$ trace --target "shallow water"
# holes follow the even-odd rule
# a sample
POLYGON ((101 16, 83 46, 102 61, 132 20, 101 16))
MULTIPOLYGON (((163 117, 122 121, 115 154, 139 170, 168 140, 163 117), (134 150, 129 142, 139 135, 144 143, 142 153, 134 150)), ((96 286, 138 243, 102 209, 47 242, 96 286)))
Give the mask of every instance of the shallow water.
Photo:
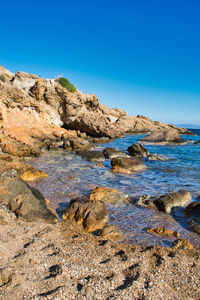
MULTIPOLYGON (((112 173, 110 169, 110 160, 106 160, 103 167, 94 168, 92 163, 84 160, 72 153, 68 153, 63 151, 46 153, 37 158, 30 160, 30 163, 35 167, 44 170, 49 174, 49 178, 36 181, 30 184, 40 190, 45 197, 49 199, 55 208, 61 211, 66 207, 71 199, 81 195, 88 195, 91 190, 96 186, 106 186, 115 188, 132 196, 141 196, 145 194, 156 195, 170 192, 175 190, 186 189, 190 191, 194 201, 200 193, 200 145, 195 145, 190 143, 186 145, 167 146, 159 145, 144 145, 152 153, 158 153, 166 156, 170 159, 166 161, 152 161, 144 160, 147 168, 143 172, 138 172, 132 175, 121 175, 112 173)), ((173 239, 158 237, 145 232, 145 228, 150 227, 166 227, 180 232, 182 238, 186 238, 197 246, 200 245, 200 236, 190 231, 187 227, 187 220, 184 215, 183 208, 174 208, 171 214, 160 213, 150 209, 138 207, 132 204, 108 205, 110 221, 122 230, 126 241, 143 245, 149 245, 156 244, 162 246, 170 246, 173 239)), ((106 147, 113 147, 119 150, 126 151, 127 147, 141 139, 145 135, 128 135, 123 137, 102 145, 98 145, 97 151, 106 147)), ((200 140, 200 130, 198 136, 183 136, 187 140, 200 140)))

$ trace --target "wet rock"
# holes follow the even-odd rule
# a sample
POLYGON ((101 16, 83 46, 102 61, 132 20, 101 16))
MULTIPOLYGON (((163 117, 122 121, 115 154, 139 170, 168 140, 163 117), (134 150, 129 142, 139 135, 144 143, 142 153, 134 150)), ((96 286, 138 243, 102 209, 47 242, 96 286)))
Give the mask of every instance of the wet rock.
POLYGON ((105 158, 102 152, 100 151, 94 151, 90 150, 88 151, 81 151, 75 152, 79 155, 84 159, 89 161, 92 162, 104 162, 105 160, 105 158))
POLYGON ((193 143, 195 144, 200 144, 200 140, 195 142, 193 143))
POLYGON ((115 189, 106 187, 102 187, 98 186, 100 187, 95 187, 91 193, 90 192, 89 199, 92 200, 96 200, 94 201, 101 200, 107 203, 112 203, 127 202, 129 198, 130 197, 126 194, 115 189))
POLYGON ((168 144, 180 144, 185 142, 183 138, 179 136, 179 133, 177 129, 172 129, 174 128, 169 129, 163 128, 165 129, 159 129, 154 131, 147 136, 142 139, 142 141, 148 142, 168 144))
POLYGON ((149 154, 148 156, 148 160, 152 160, 165 161, 169 159, 166 157, 166 156, 154 153, 155 154, 149 154))
POLYGON ((179 191, 164 195, 154 200, 153 201, 153 202, 160 211, 164 211, 165 212, 170 213, 172 208, 175 207, 183 207, 191 198, 191 193, 185 190, 179 190, 179 191))
POLYGON ((95 168, 105 168, 105 166, 101 163, 94 163, 96 164, 90 165, 90 167, 95 168))
POLYGON ((160 197, 155 197, 148 195, 146 195, 137 199, 133 200, 132 201, 136 203, 140 206, 144 207, 157 209, 157 210, 165 212, 170 213, 172 208, 175 207, 184 207, 187 202, 191 200, 191 195, 188 191, 184 190, 179 190, 179 191, 159 196, 160 197))
POLYGON ((89 232, 93 232, 99 229, 103 229, 105 225, 108 221, 108 212, 104 203, 104 202, 100 201, 83 199, 72 199, 69 206, 62 214, 62 219, 63 221, 68 219, 70 220, 74 219, 75 220, 77 224, 82 224, 85 230, 89 232))
POLYGON ((132 158, 120 157, 116 157, 111 160, 111 164, 113 172, 119 173, 130 174, 133 172, 138 171, 140 171, 145 169, 145 165, 144 164, 139 158, 132 158))
POLYGON ((101 234, 100 234, 103 239, 105 239, 118 240, 122 238, 122 235, 116 230, 114 226, 110 224, 106 224, 106 225, 101 232, 101 234))
POLYGON ((193 244, 191 243, 186 239, 178 239, 176 240, 172 243, 172 247, 175 249, 193 249, 193 244))
POLYGON ((166 237, 174 237, 178 238, 180 237, 180 233, 176 231, 171 230, 164 227, 162 229, 162 227, 160 228, 147 228, 147 232, 153 234, 160 235, 166 237))
POLYGON ((9 178, 11 179, 6 178, 3 182, 3 186, 1 188, 0 202, 8 207, 8 209, 15 213, 17 217, 26 221, 38 221, 36 220, 51 222, 57 222, 57 215, 53 210, 49 208, 47 203, 44 197, 36 190, 32 188, 26 183, 23 180, 15 178, 9 178))
POLYGON ((200 234, 200 201, 196 202, 193 202, 188 205, 185 209, 184 211, 187 217, 189 218, 188 223, 189 227, 195 232, 198 234, 200 234))
POLYGON ((21 178, 26 181, 29 181, 41 178, 47 178, 48 176, 49 175, 45 172, 40 170, 38 170, 34 168, 31 168, 27 170, 26 171, 21 173, 21 178))
POLYGON ((72 151, 81 151, 88 150, 90 147, 90 142, 89 144, 88 140, 80 138, 75 138, 77 139, 71 139, 65 140, 63 146, 65 150, 72 151))
POLYGON ((110 159, 120 156, 124 156, 126 154, 124 153, 119 151, 114 148, 108 147, 106 148, 104 148, 103 153, 105 157, 105 158, 110 159))
POLYGON ((128 153, 132 156, 141 157, 147 157, 149 153, 147 149, 142 145, 144 144, 133 144, 133 145, 127 148, 128 153))

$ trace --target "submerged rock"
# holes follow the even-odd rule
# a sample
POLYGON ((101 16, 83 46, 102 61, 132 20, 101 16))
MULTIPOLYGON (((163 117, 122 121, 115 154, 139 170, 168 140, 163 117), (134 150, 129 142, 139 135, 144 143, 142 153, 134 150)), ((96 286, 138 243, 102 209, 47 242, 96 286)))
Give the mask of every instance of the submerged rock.
POLYGON ((128 201, 129 197, 128 195, 113 188, 103 187, 102 187, 98 186, 100 187, 95 187, 91 193, 90 192, 89 199, 92 200, 101 200, 107 203, 113 203, 126 202, 128 201))
POLYGON ((188 205, 185 209, 184 211, 187 217, 189 218, 188 223, 189 227, 195 232, 198 234, 200 234, 200 201, 196 202, 193 202, 188 205))
POLYGON ((138 198, 140 199, 135 199, 135 201, 139 206, 153 208, 157 209, 164 212, 170 213, 172 208, 175 207, 184 207, 187 202, 190 201, 191 197, 191 193, 185 190, 178 190, 180 191, 170 193, 168 194, 162 195, 158 197, 154 197, 149 195, 138 198))
POLYGON ((144 144, 133 144, 133 145, 127 148, 128 153, 132 156, 141 157, 147 157, 149 153, 147 149, 142 145, 144 144))
POLYGON ((77 151, 76 153, 82 157, 82 158, 91 162, 104 162, 105 160, 105 158, 102 152, 100 151, 94 151, 91 150, 87 151, 77 151))
POLYGON ((25 181, 30 181, 41 178, 47 178, 48 176, 49 175, 45 172, 40 170, 38 170, 34 168, 31 168, 21 173, 21 179, 23 179, 25 181))
POLYGON ((105 225, 108 221, 108 212, 106 208, 105 203, 102 201, 91 200, 85 199, 74 199, 76 200, 71 200, 70 203, 69 207, 64 211, 62 215, 62 219, 63 221, 68 219, 70 220, 74 219, 75 220, 77 224, 82 224, 85 230, 89 232, 93 232, 99 229, 103 229, 105 225))
POLYGON ((108 147, 103 150, 103 155, 104 153, 105 158, 110 159, 117 157, 126 155, 126 154, 115 149, 115 148, 108 147))
POLYGON ((186 239, 179 239, 175 240, 172 244, 172 247, 175 249, 193 249, 193 247, 194 247, 192 243, 191 243, 186 239))
POLYGON ((176 231, 171 230, 164 227, 160 228, 147 228, 147 232, 153 234, 160 235, 166 237, 174 237, 178 238, 180 237, 180 233, 176 231))
POLYGON ((130 174, 134 172, 143 170, 146 168, 143 162, 138 158, 117 157, 116 157, 111 160, 111 164, 113 172, 125 174, 130 174))
POLYGON ((154 153, 153 154, 149 154, 148 156, 148 160, 152 160, 165 161, 169 159, 165 156, 160 154, 154 153))
POLYGON ((165 129, 159 129, 154 131, 147 136, 142 139, 141 141, 157 143, 166 144, 180 144, 185 142, 183 138, 181 137, 180 136, 178 130, 173 128, 169 129, 163 128, 165 129))

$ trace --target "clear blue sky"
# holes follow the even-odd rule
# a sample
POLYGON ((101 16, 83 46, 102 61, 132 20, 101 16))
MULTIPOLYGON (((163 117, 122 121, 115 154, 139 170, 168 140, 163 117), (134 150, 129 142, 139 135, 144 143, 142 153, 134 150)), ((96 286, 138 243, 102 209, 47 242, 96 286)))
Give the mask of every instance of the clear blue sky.
POLYGON ((96 93, 100 101, 111 107, 120 107, 133 115, 142 114, 151 117, 152 119, 176 123, 187 123, 200 124, 200 0, 194 0, 72 0, 54 1, 50 0, 18 1, 1 1, 0 52, 0 64, 14 72, 21 70, 34 73, 49 78, 62 75, 68 78, 79 90, 90 93, 96 93))

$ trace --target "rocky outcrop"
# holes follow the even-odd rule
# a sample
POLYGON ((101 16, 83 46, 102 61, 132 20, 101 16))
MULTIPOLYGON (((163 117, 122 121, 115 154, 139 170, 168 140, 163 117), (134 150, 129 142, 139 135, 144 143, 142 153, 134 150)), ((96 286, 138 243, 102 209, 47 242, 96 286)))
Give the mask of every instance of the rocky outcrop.
MULTIPOLYGON (((76 91, 73 93, 62 87, 57 80, 49 79, 43 79, 35 75, 23 72, 17 72, 15 75, 1 66, 0 71, 0 142, 3 151, 18 156, 22 156, 39 155, 42 148, 46 147, 51 149, 51 143, 55 146, 57 142, 65 143, 65 148, 72 150, 79 144, 82 149, 83 143, 79 139, 75 145, 71 142, 79 138, 84 139, 89 136, 114 138, 128 132, 136 133, 141 132, 147 132, 162 128, 171 128, 175 126, 153 121, 143 116, 132 117, 127 115, 124 111, 115 108, 111 109, 104 105, 100 104, 95 94, 86 94, 76 91)), ((179 133, 190 133, 183 129, 179 129, 179 133)))
POLYGON ((116 173, 128 174, 132 174, 132 173, 137 171, 141 171, 145 169, 145 166, 143 162, 138 158, 117 157, 116 157, 111 160, 112 171, 116 173))
POLYGON ((165 128, 163 129, 155 130, 147 136, 142 139, 142 141, 154 143, 169 144, 180 144, 185 142, 183 138, 182 137, 181 138, 177 129, 171 129, 165 128))

